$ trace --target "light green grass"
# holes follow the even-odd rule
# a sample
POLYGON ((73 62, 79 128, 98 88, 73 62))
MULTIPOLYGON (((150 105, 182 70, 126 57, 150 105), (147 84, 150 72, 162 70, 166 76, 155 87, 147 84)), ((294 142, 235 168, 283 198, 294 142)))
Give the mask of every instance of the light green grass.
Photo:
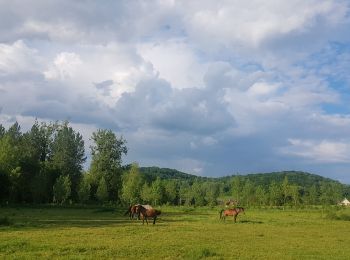
MULTIPOLYGON (((161 207, 162 214, 155 225, 142 225, 141 221, 131 220, 121 215, 126 209, 119 210, 98 208, 46 208, 0 208, 0 217, 7 217, 10 221, 11 225, 0 225, 0 258, 21 258, 30 259, 39 258, 98 259, 199 259, 203 258, 216 259, 350 259, 350 221, 344 220, 321 210, 305 210, 247 209, 245 215, 240 215, 236 224, 228 217, 225 222, 219 220, 218 208, 191 208, 161 207)), ((343 210, 335 214, 339 216, 350 215, 350 210, 343 210)))

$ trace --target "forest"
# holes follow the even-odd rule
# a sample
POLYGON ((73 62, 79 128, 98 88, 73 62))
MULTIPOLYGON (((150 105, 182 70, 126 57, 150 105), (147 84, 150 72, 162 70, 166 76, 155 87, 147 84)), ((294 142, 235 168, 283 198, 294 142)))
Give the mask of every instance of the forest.
POLYGON ((291 206, 296 207, 304 205, 333 205, 349 194, 349 186, 333 180, 309 173, 291 171, 271 173, 242 175, 236 174, 229 176, 216 178, 196 176, 171 169, 154 167, 139 167, 137 163, 124 165, 122 159, 127 153, 127 142, 123 136, 119 136, 111 130, 105 129, 99 129, 92 133, 91 139, 93 143, 90 147, 91 161, 87 169, 83 169, 86 162, 86 154, 83 136, 69 125, 69 121, 59 122, 40 122, 36 120, 30 129, 25 132, 21 132, 21 126, 16 122, 7 129, 0 124, 0 203, 24 203, 41 204, 45 203, 64 204, 119 204, 124 205, 136 203, 148 203, 154 205, 163 205, 214 206, 230 199, 234 200, 238 204, 246 207, 255 206, 291 206))

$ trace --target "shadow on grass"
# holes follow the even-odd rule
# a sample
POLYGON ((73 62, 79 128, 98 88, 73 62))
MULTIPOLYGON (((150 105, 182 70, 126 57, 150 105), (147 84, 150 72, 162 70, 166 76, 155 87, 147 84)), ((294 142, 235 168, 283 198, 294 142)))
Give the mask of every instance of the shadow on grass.
POLYGON ((242 223, 246 224, 244 223, 253 224, 263 224, 263 222, 261 221, 247 220, 243 220, 238 222, 242 223))
POLYGON ((132 221, 128 220, 118 220, 120 219, 112 220, 102 220, 104 219, 99 220, 95 219, 87 220, 70 219, 66 220, 50 219, 42 219, 44 220, 22 221, 13 221, 11 225, 10 225, 5 228, 0 228, 0 232, 3 231, 9 230, 9 228, 12 230, 17 230, 40 229, 49 229, 66 228, 70 228, 74 227, 79 228, 87 228, 102 227, 120 225, 124 226, 128 226, 133 225, 132 221))
MULTIPOLYGON (((114 226, 129 226, 142 225, 142 221, 138 220, 130 220, 129 217, 124 215, 126 208, 100 207, 79 207, 75 208, 51 207, 15 207, 3 207, 4 210, 0 216, 2 220, 0 227, 0 232, 12 230, 15 231, 33 229, 50 229, 79 227, 84 228, 88 228, 114 226)), ((159 223, 163 224, 168 223, 195 222, 200 222, 204 220, 213 221, 214 215, 204 212, 197 212, 190 210, 183 212, 169 212, 163 211, 157 220, 156 225, 159 223)), ((148 221, 152 223, 153 219, 148 221)))
POLYGON ((247 220, 237 220, 237 222, 235 223, 232 219, 230 220, 225 220, 227 221, 221 220, 220 221, 220 222, 225 223, 242 224, 261 224, 265 223, 261 221, 247 220))

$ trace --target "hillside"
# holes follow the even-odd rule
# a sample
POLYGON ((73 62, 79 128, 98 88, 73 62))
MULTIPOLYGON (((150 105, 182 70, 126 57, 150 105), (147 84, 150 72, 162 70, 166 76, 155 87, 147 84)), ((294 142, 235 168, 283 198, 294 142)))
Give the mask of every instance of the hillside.
MULTIPOLYGON (((247 180, 251 181, 255 186, 260 185, 265 187, 269 186, 271 182, 282 183, 286 175, 290 184, 294 184, 303 187, 310 187, 313 185, 320 186, 321 183, 336 184, 341 184, 343 188, 350 191, 350 185, 342 184, 338 181, 329 178, 323 177, 318 175, 305 172, 295 171, 282 171, 284 172, 261 173, 242 175, 238 175, 240 177, 243 182, 247 180)), ((193 182, 195 180, 210 180, 210 181, 226 183, 231 182, 232 178, 236 176, 236 175, 227 176, 223 177, 203 177, 185 173, 174 169, 154 167, 141 167, 140 171, 145 177, 148 181, 152 181, 159 177, 162 179, 174 179, 193 182)))
POLYGON ((154 167, 140 167, 140 173, 143 174, 148 181, 153 181, 158 177, 160 177, 160 179, 172 179, 183 180, 192 181, 199 178, 207 179, 208 178, 199 177, 195 175, 189 174, 173 169, 165 168, 161 168, 153 166, 154 167))

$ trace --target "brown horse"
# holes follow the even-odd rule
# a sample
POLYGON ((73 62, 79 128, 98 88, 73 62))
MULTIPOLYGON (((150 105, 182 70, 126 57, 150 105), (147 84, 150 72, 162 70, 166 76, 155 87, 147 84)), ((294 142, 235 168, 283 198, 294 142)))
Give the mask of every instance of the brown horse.
POLYGON ((136 209, 137 212, 140 217, 143 221, 143 225, 145 219, 148 226, 148 218, 153 218, 153 224, 155 224, 157 217, 157 216, 161 214, 161 212, 162 211, 151 208, 152 209, 147 209, 147 208, 141 205, 138 205, 136 209))
POLYGON ((131 219, 134 219, 134 216, 137 214, 137 219, 140 219, 140 215, 138 211, 137 213, 137 209, 138 206, 142 206, 147 209, 152 209, 152 206, 148 205, 134 204, 136 205, 130 205, 128 209, 125 213, 124 215, 129 215, 130 220, 131 219))
POLYGON ((224 222, 227 215, 228 216, 233 216, 234 221, 236 224, 236 219, 239 213, 243 212, 244 214, 245 212, 243 207, 237 207, 233 209, 222 209, 220 212, 220 219, 224 219, 224 222))

